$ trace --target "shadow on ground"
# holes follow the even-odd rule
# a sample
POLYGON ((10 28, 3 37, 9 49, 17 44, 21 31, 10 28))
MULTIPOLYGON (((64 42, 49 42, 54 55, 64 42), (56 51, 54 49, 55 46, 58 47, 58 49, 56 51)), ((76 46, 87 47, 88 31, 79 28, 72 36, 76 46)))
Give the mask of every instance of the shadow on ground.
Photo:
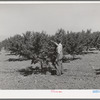
POLYGON ((83 59, 81 57, 77 57, 76 58, 72 58, 68 59, 71 61, 76 60, 80 59, 79 60, 83 59))
POLYGON ((63 63, 70 63, 70 61, 79 60, 83 59, 80 57, 74 57, 76 58, 69 57, 65 57, 62 59, 63 63))
POLYGON ((95 73, 96 75, 100 75, 100 69, 95 69, 95 73))
POLYGON ((10 62, 13 61, 27 61, 29 59, 23 58, 10 58, 7 60, 5 60, 10 62))
POLYGON ((7 54, 4 55, 6 56, 14 55, 16 54, 9 53, 7 54))
POLYGON ((98 54, 98 52, 88 51, 84 52, 81 54, 98 54))
POLYGON ((47 67, 40 69, 39 67, 33 68, 31 67, 33 66, 31 66, 24 69, 20 69, 16 71, 19 72, 21 75, 26 76, 33 74, 46 74, 44 75, 48 74, 52 75, 56 75, 56 70, 51 68, 52 67, 48 67, 47 69, 47 67))

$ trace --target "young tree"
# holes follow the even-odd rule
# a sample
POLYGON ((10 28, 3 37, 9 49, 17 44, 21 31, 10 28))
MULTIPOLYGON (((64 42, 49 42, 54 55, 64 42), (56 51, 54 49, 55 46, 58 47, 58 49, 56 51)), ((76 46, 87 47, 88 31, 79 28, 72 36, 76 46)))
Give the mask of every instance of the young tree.
POLYGON ((82 39, 80 38, 80 34, 78 33, 71 32, 67 34, 66 45, 66 51, 67 53, 72 55, 74 60, 75 56, 75 55, 80 54, 82 53, 83 49, 82 39))

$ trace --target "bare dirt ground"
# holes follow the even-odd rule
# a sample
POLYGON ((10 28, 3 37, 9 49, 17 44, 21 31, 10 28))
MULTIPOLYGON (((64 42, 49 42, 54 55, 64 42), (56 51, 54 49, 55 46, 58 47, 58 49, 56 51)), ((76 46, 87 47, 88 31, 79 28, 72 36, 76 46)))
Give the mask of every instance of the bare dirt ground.
MULTIPOLYGON (((80 55, 81 59, 74 60, 66 63, 63 63, 64 69, 64 74, 60 76, 53 75, 47 74, 47 75, 39 73, 40 74, 35 74, 33 73, 29 75, 25 76, 21 74, 18 70, 31 66, 31 61, 29 60, 19 61, 17 60, 13 61, 10 59, 17 59, 18 57, 19 56, 11 55, 6 55, 8 54, 4 51, 0 52, 0 89, 100 89, 100 77, 99 73, 100 65, 100 51, 95 51, 95 53, 91 54, 80 55), (95 70, 96 69, 98 70, 95 70)), ((34 65, 33 66, 34 68, 34 65)))

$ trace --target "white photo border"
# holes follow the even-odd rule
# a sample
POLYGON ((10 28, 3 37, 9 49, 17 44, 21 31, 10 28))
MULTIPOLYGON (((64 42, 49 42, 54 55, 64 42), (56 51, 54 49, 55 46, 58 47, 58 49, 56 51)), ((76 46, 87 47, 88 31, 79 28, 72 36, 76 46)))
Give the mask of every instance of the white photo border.
MULTIPOLYGON (((94 89, 82 90, 67 90, 63 89, 65 90, 0 90, 0 99, 48 99, 46 98, 53 99, 81 99, 79 98, 86 99, 100 99, 100 91, 99 89, 95 89, 94 91, 94 89)), ((3 4, 8 4, 6 5, 13 4, 68 4, 73 3, 77 4, 78 2, 78 4, 85 3, 89 3, 91 4, 96 3, 100 3, 100 1, 0 1, 0 5, 3 4)))

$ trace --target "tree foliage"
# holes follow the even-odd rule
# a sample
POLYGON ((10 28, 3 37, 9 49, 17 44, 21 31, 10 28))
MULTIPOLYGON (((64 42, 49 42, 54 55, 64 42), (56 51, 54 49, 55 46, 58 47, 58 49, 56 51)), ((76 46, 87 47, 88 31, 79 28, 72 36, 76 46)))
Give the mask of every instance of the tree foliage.
POLYGON ((5 41, 0 42, 0 50, 3 46, 4 47, 6 51, 7 50, 16 55, 22 56, 28 59, 32 59, 34 61, 32 62, 37 61, 40 59, 43 59, 41 60, 48 58, 50 60, 54 61, 54 58, 55 60, 57 54, 56 50, 56 46, 55 45, 51 43, 51 39, 52 40, 56 42, 57 40, 61 40, 62 44, 64 49, 63 50, 64 54, 71 54, 72 56, 83 53, 82 52, 86 46, 86 50, 87 50, 92 47, 94 47, 98 49, 100 48, 100 32, 91 32, 91 30, 87 30, 87 31, 82 30, 81 32, 72 32, 67 31, 67 32, 63 29, 58 29, 58 30, 54 35, 50 36, 43 31, 41 32, 34 32, 28 31, 25 33, 24 33, 21 35, 18 34, 14 36, 4 40, 5 41), (38 60, 36 60, 37 58, 38 60))

